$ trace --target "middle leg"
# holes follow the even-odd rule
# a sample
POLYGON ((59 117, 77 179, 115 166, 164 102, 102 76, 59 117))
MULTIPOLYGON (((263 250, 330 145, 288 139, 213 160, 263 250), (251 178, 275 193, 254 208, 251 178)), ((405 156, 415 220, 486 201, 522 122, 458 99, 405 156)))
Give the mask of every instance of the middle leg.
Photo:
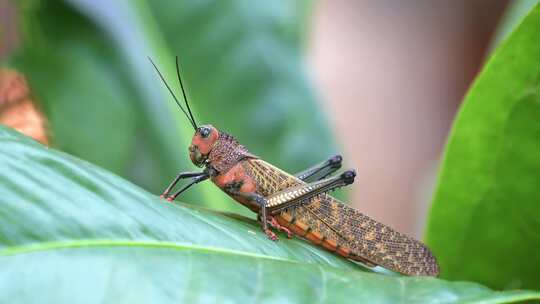
POLYGON ((191 178, 191 182, 186 185, 179 190, 174 194, 167 197, 167 201, 171 202, 176 199, 179 195, 188 189, 195 184, 196 184, 209 178, 210 176, 207 174, 203 174, 191 178))
POLYGON ((268 216, 267 200, 261 195, 257 193, 253 192, 243 192, 239 191, 237 185, 233 183, 228 187, 226 187, 226 192, 232 195, 244 198, 254 202, 259 206, 259 210, 258 217, 261 222, 262 229, 269 238, 274 241, 277 241, 278 239, 277 235, 270 229, 269 230, 268 224, 273 224, 268 221, 274 218, 268 216))
POLYGON ((164 191, 160 196, 160 198, 164 198, 168 197, 168 196, 171 191, 181 179, 188 178, 193 178, 205 175, 208 173, 204 172, 183 172, 179 173, 166 189, 164 191))

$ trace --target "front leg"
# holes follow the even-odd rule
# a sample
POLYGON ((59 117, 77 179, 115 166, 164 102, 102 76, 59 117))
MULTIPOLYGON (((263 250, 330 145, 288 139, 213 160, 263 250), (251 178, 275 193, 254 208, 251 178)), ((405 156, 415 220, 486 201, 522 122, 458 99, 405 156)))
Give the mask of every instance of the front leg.
POLYGON ((171 202, 176 199, 179 195, 188 189, 192 186, 196 184, 209 178, 211 176, 205 172, 202 173, 205 173, 191 178, 191 182, 186 185, 175 193, 175 194, 168 197, 167 200, 167 201, 171 202))
POLYGON ((179 173, 166 189, 164 191, 160 196, 160 198, 164 198, 168 197, 168 196, 171 191, 181 179, 198 177, 206 174, 206 172, 202 171, 204 172, 183 172, 179 173))

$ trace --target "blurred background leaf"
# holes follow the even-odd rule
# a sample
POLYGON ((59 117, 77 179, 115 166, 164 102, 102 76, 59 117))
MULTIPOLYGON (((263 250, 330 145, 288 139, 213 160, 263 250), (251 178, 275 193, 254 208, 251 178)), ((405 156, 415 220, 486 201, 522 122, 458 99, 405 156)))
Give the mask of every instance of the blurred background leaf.
POLYGON ((429 222, 427 240, 441 264, 442 277, 454 280, 473 280, 498 289, 523 288, 540 288, 540 260, 537 252, 540 247, 540 190, 538 186, 540 167, 540 43, 540 6, 536 6, 509 37, 493 54, 467 95, 450 135, 429 222))
MULTIPOLYGON (((154 193, 159 193, 180 170, 194 170, 186 153, 193 132, 156 75, 146 57, 153 57, 173 87, 177 87, 174 69, 174 55, 180 55, 183 75, 196 118, 201 123, 211 123, 235 136, 254 153, 287 170, 298 171, 324 159, 336 150, 326 122, 304 74, 300 55, 305 20, 311 4, 307 1, 274 1, 255 6, 247 5, 246 1, 180 1, 172 3, 168 1, 79 1, 29 1, 20 3, 23 44, 10 62, 27 76, 51 123, 54 146, 118 173, 154 193)), ((223 199, 211 185, 203 185, 187 193, 184 201, 213 202, 212 207, 246 213, 244 209, 223 199)))
POLYGON ((285 301, 301 303, 311 302, 332 303, 398 303, 402 302, 441 303, 463 302, 474 303, 505 303, 530 299, 540 299, 540 293, 531 291, 495 292, 476 283, 452 282, 426 277, 421 278, 363 272, 360 266, 296 238, 288 241, 282 234, 279 242, 270 242, 255 221, 234 219, 226 215, 164 202, 140 188, 94 165, 52 149, 48 149, 6 127, 0 127, 0 206, 0 269, 0 302, 23 303, 39 301, 54 303, 81 303, 110 302, 118 303, 179 302, 199 303, 244 301, 281 303, 285 301))

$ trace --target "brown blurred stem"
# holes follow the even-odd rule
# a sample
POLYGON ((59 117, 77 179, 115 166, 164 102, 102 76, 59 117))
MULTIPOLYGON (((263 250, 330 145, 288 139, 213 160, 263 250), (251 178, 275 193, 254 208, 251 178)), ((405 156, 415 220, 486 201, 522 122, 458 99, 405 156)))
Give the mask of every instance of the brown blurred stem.
POLYGON ((6 125, 17 130, 22 133, 44 144, 49 145, 49 138, 47 132, 47 122, 44 116, 39 110, 35 102, 30 93, 30 89, 24 76, 14 70, 6 69, 0 69, 0 124, 6 125))

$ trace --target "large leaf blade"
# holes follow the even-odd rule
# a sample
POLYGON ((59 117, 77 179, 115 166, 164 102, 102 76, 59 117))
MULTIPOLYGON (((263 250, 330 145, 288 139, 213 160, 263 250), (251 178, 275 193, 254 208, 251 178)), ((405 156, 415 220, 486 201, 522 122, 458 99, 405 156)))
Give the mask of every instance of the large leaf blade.
POLYGON ((507 303, 525 300, 540 299, 540 292, 518 291, 499 293, 474 283, 459 282, 453 283, 430 278, 395 277, 351 271, 316 265, 298 263, 265 257, 191 248, 158 243, 128 242, 89 242, 78 246, 66 246, 62 244, 46 244, 41 248, 25 248, 0 255, 0 265, 4 271, 0 274, 0 286, 6 287, 0 295, 0 301, 14 303, 26 303, 34 301, 36 294, 47 295, 40 300, 57 303, 71 302, 84 303, 108 302, 123 303, 173 302, 206 303, 210 302, 295 303, 399 303, 507 303))
POLYGON ((494 53, 477 79, 466 97, 455 123, 447 146, 428 227, 428 243, 440 260, 443 278, 478 281, 494 288, 540 288, 538 277, 540 262, 536 249, 540 247, 538 214, 540 210, 540 190, 537 186, 540 175, 540 125, 540 97, 538 93, 540 74, 540 46, 537 42, 540 32, 540 7, 537 5, 507 40, 494 53))

